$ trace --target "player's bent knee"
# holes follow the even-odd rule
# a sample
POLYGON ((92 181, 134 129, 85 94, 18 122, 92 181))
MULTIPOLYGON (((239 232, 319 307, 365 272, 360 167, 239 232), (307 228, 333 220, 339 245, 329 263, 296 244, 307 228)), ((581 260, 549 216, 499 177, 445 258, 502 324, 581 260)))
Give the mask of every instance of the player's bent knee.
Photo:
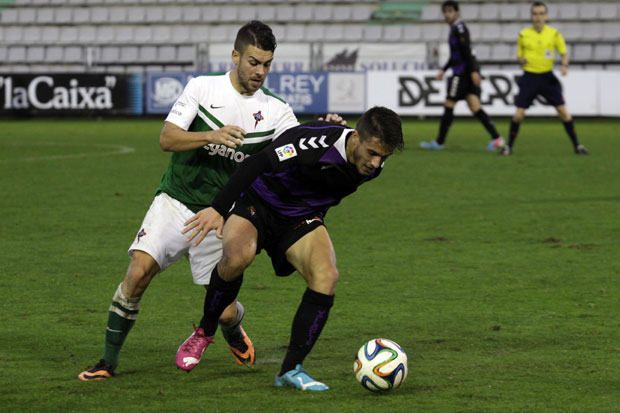
POLYGON ((218 272, 220 277, 225 280, 229 281, 236 278, 241 275, 246 268, 251 264, 253 257, 247 257, 242 254, 238 255, 234 255, 224 254, 218 264, 218 272))

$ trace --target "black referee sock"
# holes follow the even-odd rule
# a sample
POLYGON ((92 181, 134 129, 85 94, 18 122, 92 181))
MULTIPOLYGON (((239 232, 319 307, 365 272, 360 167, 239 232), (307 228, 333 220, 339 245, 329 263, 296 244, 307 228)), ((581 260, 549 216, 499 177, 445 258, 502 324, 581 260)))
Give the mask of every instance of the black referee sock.
POLYGON ((199 326, 204 329, 205 336, 213 336, 217 330, 219 318, 228 305, 232 303, 237 296, 243 281, 243 274, 233 281, 228 282, 220 278, 218 271, 216 266, 212 272, 209 287, 208 287, 204 303, 204 312, 199 326))
POLYGON ((295 368, 297 364, 302 364, 305 358, 312 348, 326 323, 330 309, 334 301, 334 295, 326 295, 307 288, 302 298, 302 300, 293 321, 291 337, 289 345, 281 368, 280 375, 295 368))
POLYGON ((443 145, 446 139, 447 134, 451 125, 453 121, 454 116, 453 112, 453 108, 444 107, 444 112, 441 118, 440 125, 439 134, 436 140, 437 144, 443 145))
POLYGON ((510 125, 510 129, 508 146, 512 148, 513 145, 518 133, 520 125, 520 122, 516 122, 513 120, 511 120, 510 125))
POLYGON ((480 121, 491 136, 492 139, 496 139, 500 136, 495 127, 493 122, 486 112, 482 109, 480 109, 473 115, 480 121))
POLYGON ((574 128, 574 124, 572 119, 566 122, 563 122, 564 127, 568 135, 572 142, 574 147, 575 147, 579 144, 577 136, 574 128))

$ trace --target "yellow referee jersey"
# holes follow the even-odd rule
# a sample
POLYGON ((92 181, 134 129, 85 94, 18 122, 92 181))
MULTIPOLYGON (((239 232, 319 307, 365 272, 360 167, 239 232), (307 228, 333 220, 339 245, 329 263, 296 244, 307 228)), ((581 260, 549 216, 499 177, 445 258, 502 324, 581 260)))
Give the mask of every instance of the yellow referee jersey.
POLYGON ((551 71, 553 67, 555 54, 555 49, 561 54, 566 54, 566 46, 565 41, 561 33, 556 29, 549 26, 544 26, 543 30, 539 33, 535 31, 533 27, 529 27, 521 31, 519 35, 517 52, 518 56, 527 59, 528 63, 523 66, 524 71, 535 73, 542 73, 551 71))

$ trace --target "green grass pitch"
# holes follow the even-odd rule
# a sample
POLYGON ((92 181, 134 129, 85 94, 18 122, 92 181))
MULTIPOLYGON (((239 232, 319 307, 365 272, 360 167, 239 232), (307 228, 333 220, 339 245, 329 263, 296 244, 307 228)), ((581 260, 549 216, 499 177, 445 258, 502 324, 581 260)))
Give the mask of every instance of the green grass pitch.
MULTIPOLYGON (((204 288, 193 285, 186 259, 156 277, 144 296, 140 316, 125 345, 115 379, 84 384, 76 375, 101 357, 109 302, 128 265, 126 251, 149 205, 170 157, 157 146, 162 120, 2 120, 0 138, 0 410, 4 411, 315 412, 620 412, 620 148, 618 120, 575 120, 577 131, 592 155, 576 157, 558 119, 525 119, 511 158, 484 151, 488 138, 480 124, 468 118, 455 120, 443 152, 424 152, 417 143, 434 138, 439 121, 410 119, 405 122, 406 150, 389 158, 384 173, 329 212, 326 222, 336 249, 340 274, 335 303, 323 335, 304 364, 310 373, 333 388, 324 394, 311 394, 272 386, 288 341, 291 321, 305 286, 300 276, 276 279, 265 254, 261 254, 247 273, 240 297, 247 310, 244 326, 257 347, 257 365, 253 370, 236 365, 220 333, 192 374, 181 372, 174 365, 175 351, 201 316, 204 288), (365 340, 382 336, 398 342, 409 355, 409 375, 402 387, 388 395, 374 395, 357 384, 352 371, 354 355, 365 340)), ((507 133, 507 119, 496 120, 500 132, 507 133)))

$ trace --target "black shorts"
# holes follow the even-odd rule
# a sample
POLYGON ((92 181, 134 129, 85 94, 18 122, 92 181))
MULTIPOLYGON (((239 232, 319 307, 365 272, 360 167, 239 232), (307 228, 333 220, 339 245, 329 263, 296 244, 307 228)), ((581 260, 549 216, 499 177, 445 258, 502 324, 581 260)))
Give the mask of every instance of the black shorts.
POLYGON ((461 75, 454 75, 450 77, 447 81, 447 94, 446 98, 455 102, 465 98, 468 95, 472 94, 480 97, 481 93, 481 88, 475 85, 472 80, 470 73, 466 73, 461 75))
POLYGON ((555 107, 565 104, 562 92, 562 85, 552 71, 542 73, 538 73, 524 72, 523 76, 518 80, 519 92, 515 98, 515 106, 519 108, 529 108, 535 98, 539 95, 543 97, 547 103, 555 107))
POLYGON ((286 257, 286 251, 301 238, 318 227, 324 225, 322 213, 296 217, 284 216, 272 210, 262 198, 250 190, 244 193, 231 210, 228 215, 234 214, 249 220, 258 231, 257 250, 258 255, 262 249, 266 250, 272 261, 272 265, 277 276, 288 276, 296 270, 288 261, 286 257))

